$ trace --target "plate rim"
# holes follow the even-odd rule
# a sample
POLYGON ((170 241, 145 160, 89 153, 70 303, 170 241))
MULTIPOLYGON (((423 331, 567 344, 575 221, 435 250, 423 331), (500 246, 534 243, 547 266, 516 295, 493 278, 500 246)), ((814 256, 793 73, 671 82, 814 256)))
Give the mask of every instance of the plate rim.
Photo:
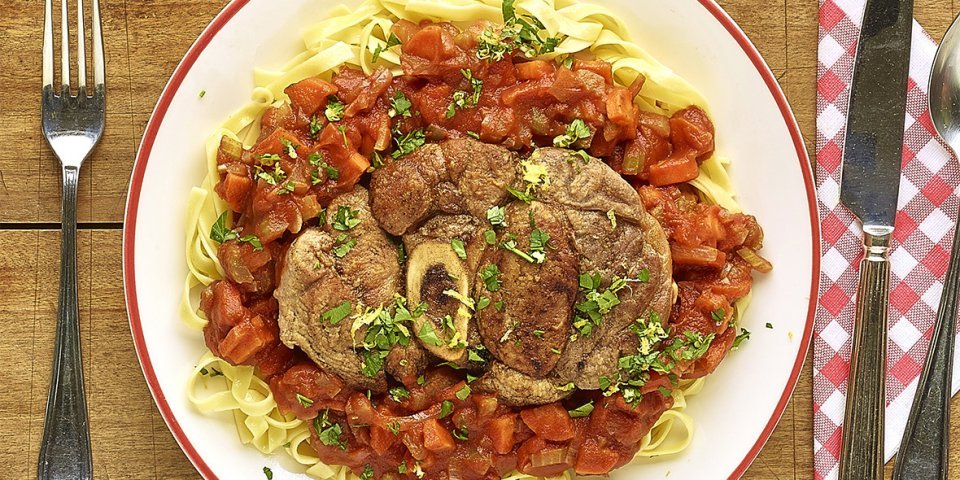
MULTIPOLYGON (((134 255, 137 217, 141 190, 148 160, 161 125, 174 96, 201 53, 219 32, 251 0, 233 0, 224 7, 204 29, 182 58, 165 86, 149 119, 137 152, 128 187, 122 235, 122 260, 125 303, 132 337, 139 362, 152 397, 165 423, 185 455, 205 480, 217 480, 217 476, 195 449, 170 408, 155 372, 147 349, 140 318, 136 290, 134 255)), ((819 288, 821 249, 820 215, 810 160, 797 120, 779 84, 757 48, 727 12, 713 0, 697 0, 721 25, 736 42, 755 68, 775 101, 794 144, 805 187, 811 226, 811 283, 806 322, 799 350, 787 383, 774 411, 755 443, 728 478, 735 479, 743 475, 765 445, 783 414, 796 387, 811 345, 819 288)))

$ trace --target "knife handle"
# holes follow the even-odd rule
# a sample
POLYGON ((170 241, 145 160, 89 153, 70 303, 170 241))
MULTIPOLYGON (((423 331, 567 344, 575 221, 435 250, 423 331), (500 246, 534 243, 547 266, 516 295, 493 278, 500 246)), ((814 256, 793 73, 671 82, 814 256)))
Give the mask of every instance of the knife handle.
POLYGON ((871 480, 883 478, 883 456, 886 354, 889 287, 889 245, 893 229, 878 230, 870 227, 864 227, 865 256, 860 263, 860 280, 858 290, 853 342, 851 353, 841 451, 839 480, 871 480), (875 230, 876 234, 867 233, 875 230))
POLYGON ((918 383, 917 391, 894 467, 893 480, 905 480, 947 479, 949 471, 950 400, 957 312, 957 293, 960 286, 960 236, 955 233, 949 264, 940 301, 936 320, 924 369, 918 383))

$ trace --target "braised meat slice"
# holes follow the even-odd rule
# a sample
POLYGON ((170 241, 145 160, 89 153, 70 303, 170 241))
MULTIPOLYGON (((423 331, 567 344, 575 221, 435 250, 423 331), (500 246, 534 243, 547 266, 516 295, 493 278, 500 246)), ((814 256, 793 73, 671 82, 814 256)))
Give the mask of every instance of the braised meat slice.
MULTIPOLYGON (((348 302, 352 311, 360 305, 369 306, 390 305, 399 291, 400 273, 395 246, 379 227, 369 211, 367 190, 357 186, 352 192, 338 196, 328 207, 327 223, 317 228, 307 229, 293 242, 287 252, 279 285, 274 294, 279 303, 281 340, 289 347, 299 347, 313 360, 327 371, 339 375, 352 388, 382 392, 387 388, 383 370, 371 378, 362 373, 362 356, 354 350, 354 337, 351 333, 352 322, 349 316, 335 321, 323 318, 324 314, 348 302)), ((415 341, 405 348, 395 348, 387 358, 387 371, 398 378, 415 377, 426 366, 426 357, 415 341)), ((356 338, 362 338, 364 331, 356 331, 356 338)))
POLYGON ((479 378, 474 384, 473 388, 479 391, 492 393, 498 396, 499 400, 510 406, 518 406, 541 405, 554 402, 569 396, 573 389, 565 385, 558 384, 553 378, 534 378, 511 368, 499 362, 494 362, 488 373, 479 378))
POLYGON ((469 214, 477 218, 483 218, 487 209, 503 202, 507 195, 506 187, 514 183, 516 156, 504 148, 470 139, 456 139, 437 144, 430 144, 419 148, 407 156, 389 163, 372 174, 370 183, 372 212, 385 230, 394 235, 401 235, 411 232, 426 220, 437 214, 469 214))
POLYGON ((476 290, 489 298, 493 306, 476 311, 477 324, 485 346, 495 358, 509 367, 534 378, 543 378, 553 370, 567 343, 571 332, 571 319, 573 303, 577 295, 578 261, 562 209, 538 202, 529 203, 515 202, 507 206, 505 214, 506 226, 499 232, 497 244, 485 250, 480 262, 480 277, 476 281, 476 290), (489 282, 493 272, 500 272, 494 284, 489 282))

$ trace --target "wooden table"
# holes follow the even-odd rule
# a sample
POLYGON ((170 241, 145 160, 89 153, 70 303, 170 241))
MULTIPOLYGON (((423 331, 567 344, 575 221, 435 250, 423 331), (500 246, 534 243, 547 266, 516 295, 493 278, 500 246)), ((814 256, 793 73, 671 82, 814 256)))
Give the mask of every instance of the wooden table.
MULTIPOLYGON (((126 188, 136 149, 150 113, 174 66, 204 27, 223 6, 224 0, 101 0, 106 47, 109 94, 106 136, 83 169, 79 194, 79 251, 82 336, 96 478, 198 478, 197 474, 178 448, 151 400, 133 350, 124 304, 121 277, 121 232, 126 188)), ((0 316, 0 384, 5 392, 0 396, 0 460, 5 478, 33 478, 49 381, 56 307, 59 252, 59 169, 39 130, 40 57, 42 5, 34 0, 7 0, 0 12, 5 41, 0 42, 0 149, 0 316)), ((779 80, 794 108, 810 150, 814 152, 816 104, 817 1, 811 0, 724 0, 720 2, 756 43, 779 80)), ((812 376, 809 359, 791 404, 763 452, 745 477, 753 479, 812 479, 812 376)), ((916 17, 936 39, 943 35, 959 5, 957 0, 916 0, 916 17)), ((958 455, 953 455, 954 478, 960 478, 958 455)), ((952 439, 960 441, 960 422, 956 422, 952 439)), ((954 418, 960 418, 960 403, 954 402, 954 418)))

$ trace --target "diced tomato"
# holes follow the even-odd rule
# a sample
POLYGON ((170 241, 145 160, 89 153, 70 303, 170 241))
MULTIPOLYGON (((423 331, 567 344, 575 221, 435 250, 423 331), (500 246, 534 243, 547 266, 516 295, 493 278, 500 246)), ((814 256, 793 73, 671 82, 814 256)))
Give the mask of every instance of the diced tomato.
POLYGON ((426 449, 439 454, 447 453, 455 449, 454 440, 449 432, 435 419, 429 419, 423 422, 424 442, 424 446, 426 449))
POLYGON ((486 433, 492 441, 493 447, 496 452, 500 454, 505 454, 513 450, 515 443, 515 434, 517 414, 506 414, 493 419, 487 424, 486 433))
POLYGON ((666 159, 662 162, 650 165, 649 168, 649 180, 652 185, 659 186, 669 185, 687 182, 696 178, 699 174, 699 169, 695 159, 691 156, 677 156, 666 159))
POLYGON ((234 364, 242 364, 262 349, 277 341, 278 337, 272 332, 262 317, 256 316, 233 327, 220 344, 219 349, 221 357, 234 364))
POLYGON ((581 475, 605 475, 615 468, 620 459, 619 453, 615 450, 611 448, 606 448, 600 445, 601 440, 589 438, 580 446, 574 467, 576 472, 581 475))
POLYGON ((612 84, 612 64, 608 62, 600 60, 589 60, 575 59, 571 67, 573 71, 582 70, 590 71, 601 76, 607 84, 612 84))
POLYGON ((307 361, 302 361, 288 369, 281 375, 271 379, 271 387, 281 411, 294 413, 298 418, 306 420, 314 418, 320 410, 328 409, 343 410, 345 386, 341 379, 320 369, 315 363, 307 361))
POLYGON ((556 67, 553 62, 542 60, 535 60, 531 61, 515 64, 518 80, 536 80, 552 74, 556 71, 556 67))
POLYGON ((520 415, 525 424, 539 436, 546 440, 558 442, 568 440, 574 437, 573 423, 566 409, 558 402, 544 405, 538 407, 523 409, 520 415))
POLYGON ((244 176, 228 173, 224 177, 220 184, 216 188, 217 193, 229 206, 234 211, 242 211, 245 205, 248 196, 254 185, 253 180, 248 176, 244 176))
POLYGON ((431 25, 420 30, 411 36, 401 47, 404 54, 419 57, 431 61, 440 61, 452 57, 454 47, 452 39, 445 35, 442 28, 435 25, 431 25))
POLYGON ((384 455, 397 439, 397 436, 388 430, 374 425, 370 427, 370 446, 377 455, 384 455))
POLYGON ((337 93, 337 88, 329 82, 319 77, 310 77, 287 87, 284 92, 290 99, 292 105, 306 116, 309 117, 315 114, 319 109, 327 104, 327 100, 329 96, 337 93))

